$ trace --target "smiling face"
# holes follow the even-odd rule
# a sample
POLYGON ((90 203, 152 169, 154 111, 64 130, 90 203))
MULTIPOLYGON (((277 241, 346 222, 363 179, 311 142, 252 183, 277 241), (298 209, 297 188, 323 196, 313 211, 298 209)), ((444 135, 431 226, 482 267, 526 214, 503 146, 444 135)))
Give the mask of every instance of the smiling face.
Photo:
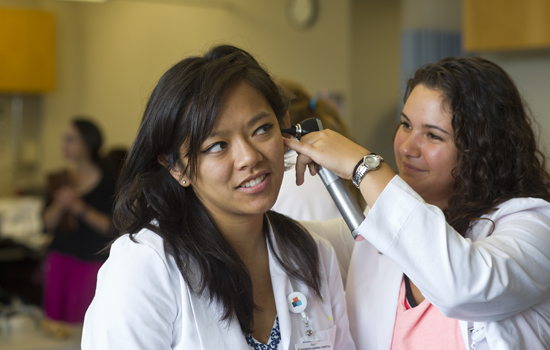
POLYGON ((442 104, 442 94, 438 91, 427 88, 423 85, 417 85, 412 91, 405 104, 401 117, 401 124, 397 132, 394 142, 394 150, 399 171, 399 175, 418 193, 429 203, 437 206, 442 209, 446 207, 452 192, 452 188, 455 182, 451 174, 457 163, 457 150, 453 138, 452 115, 442 104))
POLYGON ((277 118, 270 105, 258 91, 245 82, 238 82, 226 93, 218 111, 212 132, 201 145, 197 161, 197 174, 195 179, 186 179, 185 187, 191 185, 197 195, 218 223, 246 215, 259 215, 260 217, 274 205, 278 195, 284 172, 284 147, 277 118))

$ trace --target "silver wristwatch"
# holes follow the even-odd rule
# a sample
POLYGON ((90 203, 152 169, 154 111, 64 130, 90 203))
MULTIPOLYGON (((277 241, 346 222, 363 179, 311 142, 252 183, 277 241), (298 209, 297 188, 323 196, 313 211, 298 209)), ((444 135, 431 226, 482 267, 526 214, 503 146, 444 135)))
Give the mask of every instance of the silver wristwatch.
POLYGON ((380 163, 385 160, 380 156, 376 154, 372 153, 365 156, 358 164, 355 171, 354 170, 352 181, 355 186, 359 188, 360 183, 365 175, 371 170, 376 170, 380 165, 380 163))

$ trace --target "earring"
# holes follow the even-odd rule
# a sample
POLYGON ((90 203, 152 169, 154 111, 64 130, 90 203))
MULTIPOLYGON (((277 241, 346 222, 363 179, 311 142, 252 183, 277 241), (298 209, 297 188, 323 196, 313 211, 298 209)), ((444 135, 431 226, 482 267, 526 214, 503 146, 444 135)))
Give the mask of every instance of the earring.
POLYGON ((183 186, 184 185, 186 184, 186 180, 182 180, 181 182, 183 186))

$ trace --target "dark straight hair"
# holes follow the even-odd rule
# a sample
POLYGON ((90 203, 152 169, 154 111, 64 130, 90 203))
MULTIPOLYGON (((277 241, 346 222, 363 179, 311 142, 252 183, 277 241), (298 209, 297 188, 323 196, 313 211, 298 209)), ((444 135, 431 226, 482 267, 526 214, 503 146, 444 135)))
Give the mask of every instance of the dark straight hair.
POLYGON ((86 117, 82 117, 78 116, 78 117, 73 118, 72 123, 76 128, 81 136, 85 144, 89 151, 90 159, 98 165, 102 165, 100 163, 99 151, 102 145, 103 139, 100 131, 96 124, 86 117))
MULTIPOLYGON (((266 70, 246 51, 232 46, 222 45, 213 48, 203 56, 185 58, 168 70, 161 78, 149 98, 137 136, 125 161, 119 180, 114 216, 114 223, 119 232, 128 232, 133 239, 134 234, 145 228, 153 231, 163 238, 165 249, 174 259, 183 277, 191 289, 200 295, 206 294, 211 301, 219 302, 223 309, 223 319, 229 322, 235 314, 244 333, 252 333, 254 309, 258 309, 253 299, 252 281, 246 267, 237 253, 223 237, 207 209, 199 199, 191 186, 183 187, 170 175, 170 170, 176 166, 184 170, 187 176, 195 177, 197 170, 197 156, 202 143, 212 130, 220 104, 226 92, 238 82, 244 81, 261 93, 272 108, 279 121, 285 116, 288 104, 283 95, 266 70), (182 161, 180 153, 182 144, 186 146, 187 169, 182 161), (196 286, 191 283, 191 275, 201 276, 196 286), (165 158, 166 166, 161 165, 158 160, 159 156, 165 158)), ((303 227, 285 216, 270 211, 264 215, 264 232, 270 223, 274 233, 274 243, 267 234, 267 241, 273 252, 275 243, 278 251, 275 258, 287 274, 309 286, 313 293, 320 297, 319 253, 315 241, 303 227)))
POLYGON ((494 210, 500 204, 509 199, 520 197, 533 197, 550 201, 550 176, 545 167, 545 157, 538 148, 528 109, 515 84, 504 70, 489 60, 477 57, 450 57, 433 64, 428 64, 417 70, 413 78, 408 81, 405 97, 405 102, 413 89, 420 84, 440 92, 443 97, 442 108, 448 108, 452 115, 453 137, 458 151, 457 164, 453 171, 455 182, 452 194, 445 212, 448 223, 464 236, 474 221, 494 210))

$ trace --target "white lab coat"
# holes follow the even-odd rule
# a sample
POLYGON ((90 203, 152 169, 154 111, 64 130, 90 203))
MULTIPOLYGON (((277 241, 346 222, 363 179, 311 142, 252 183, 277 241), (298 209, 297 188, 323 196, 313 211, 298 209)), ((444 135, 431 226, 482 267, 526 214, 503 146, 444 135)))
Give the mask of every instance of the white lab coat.
POLYGON ((464 239, 446 223, 443 213, 436 207, 426 203, 397 175, 385 189, 358 230, 368 241, 354 242, 343 220, 303 223, 310 229, 329 239, 337 252, 343 276, 347 275, 346 292, 351 331, 358 349, 390 350, 399 291, 404 271, 408 275, 424 296, 446 316, 460 320, 459 325, 467 350, 476 339, 476 350, 527 350, 550 349, 550 203, 540 199, 526 198, 513 199, 499 205, 496 211, 483 217, 494 221, 495 228, 489 220, 479 220, 464 239))
MULTIPOLYGON (((217 305, 189 290, 189 286, 185 283, 172 257, 165 253, 162 238, 149 230, 143 230, 134 236, 140 243, 132 242, 128 235, 122 236, 113 245, 108 259, 99 272, 96 294, 85 316, 81 349, 107 350, 112 349, 156 349, 206 349, 248 350, 248 345, 235 317, 229 325, 220 321, 221 313, 217 305)), ((335 253, 327 241, 313 234, 318 246, 321 263, 323 301, 311 296, 307 286, 291 280, 275 261, 271 249, 269 253, 269 264, 280 327, 282 349, 294 349, 295 344, 307 340, 331 340, 335 349, 355 349, 349 330, 344 293, 335 253), (300 314, 289 313, 286 296, 296 290, 306 295, 308 302, 306 310, 314 335, 308 339, 300 314)), ((200 276, 191 276, 191 283, 195 284, 200 276)))
MULTIPOLYGON (((340 217, 341 215, 319 176, 312 176, 308 171, 304 172, 305 180, 301 186, 296 186, 296 172, 293 166, 291 169, 285 171, 278 198, 272 210, 293 218, 295 220, 326 220, 340 217)), ((296 152, 291 150, 285 154, 285 162, 296 164, 296 152)))

